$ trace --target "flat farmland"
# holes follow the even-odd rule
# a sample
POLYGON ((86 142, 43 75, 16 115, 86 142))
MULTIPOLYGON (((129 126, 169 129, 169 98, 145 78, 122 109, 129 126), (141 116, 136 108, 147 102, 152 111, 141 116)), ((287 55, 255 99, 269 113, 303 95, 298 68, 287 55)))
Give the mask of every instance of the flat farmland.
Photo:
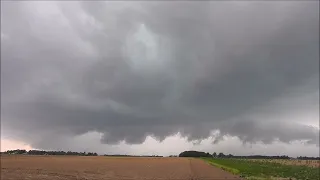
POLYGON ((265 159, 257 160, 245 159, 221 158, 202 158, 208 162, 208 163, 239 175, 247 179, 264 180, 291 180, 289 179, 296 180, 319 180, 320 172, 319 166, 311 166, 307 163, 300 163, 303 161, 297 160, 287 160, 265 159))
POLYGON ((239 176, 233 175, 218 168, 210 165, 199 159, 187 158, 154 158, 132 157, 110 157, 98 156, 94 157, 72 156, 38 156, 11 155, 7 156, 1 156, 1 180, 84 180, 216 180, 220 179, 229 180, 227 179, 240 180, 239 176))
POLYGON ((263 162, 278 163, 288 165, 305 166, 317 168, 320 168, 320 160, 297 160, 299 159, 291 160, 283 160, 277 159, 279 160, 275 159, 249 159, 252 161, 263 162))

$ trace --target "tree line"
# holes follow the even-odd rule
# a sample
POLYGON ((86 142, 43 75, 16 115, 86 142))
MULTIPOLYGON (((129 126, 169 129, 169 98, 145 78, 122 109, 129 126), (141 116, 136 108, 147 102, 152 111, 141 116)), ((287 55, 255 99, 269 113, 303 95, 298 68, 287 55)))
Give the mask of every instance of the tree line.
MULTIPOLYGON (((17 149, 15 150, 10 150, 3 152, 0 153, 3 154, 12 154, 29 155, 65 155, 82 156, 98 156, 98 154, 94 152, 78 152, 66 151, 68 152, 62 151, 53 151, 35 150, 31 150, 27 151, 22 149, 17 149)), ((152 155, 148 156, 144 155, 139 156, 135 155, 124 155, 118 154, 112 155, 104 154, 104 156, 109 156, 126 157, 162 157, 164 156, 152 155)))
MULTIPOLYGON (((214 152, 213 154, 207 153, 209 152, 193 151, 185 151, 181 153, 180 152, 179 157, 203 157, 222 158, 228 158, 247 159, 292 159, 294 158, 285 155, 279 156, 274 156, 258 155, 240 156, 233 155, 231 154, 227 154, 227 155, 221 152, 219 153, 214 152)), ((301 156, 296 159, 305 160, 320 160, 320 158, 318 157, 308 157, 304 156, 304 157, 301 156)))
MULTIPOLYGON (((258 155, 242 156, 238 156, 230 154, 218 153, 215 152, 211 154, 209 152, 193 151, 185 151, 180 153, 178 156, 181 157, 201 157, 222 158, 227 158, 248 159, 294 159, 292 158, 284 155, 280 156, 272 156, 258 155)), ((0 153, 3 154, 14 154, 35 155, 63 155, 84 156, 98 156, 98 154, 94 152, 78 152, 66 151, 68 152, 62 151, 53 151, 35 150, 31 150, 27 151, 23 149, 17 149, 15 150, 10 150, 3 152, 0 153)), ((129 157, 164 157, 162 156, 154 155, 148 156, 140 155, 142 156, 132 155, 109 155, 105 154, 104 156, 108 156, 129 157)), ((314 157, 300 156, 296 159, 303 160, 320 160, 320 157, 314 157)), ((169 157, 177 157, 173 155, 172 155, 169 157)))
POLYGON ((152 155, 123 155, 119 154, 119 155, 116 154, 112 155, 104 154, 104 156, 108 156, 123 157, 162 157, 164 156, 152 155))
POLYGON ((209 153, 202 152, 198 151, 185 151, 181 153, 180 152, 179 157, 211 157, 213 156, 209 153))
POLYGON ((78 152, 66 151, 68 152, 62 151, 53 151, 35 150, 29 150, 29 151, 17 149, 18 150, 10 150, 3 152, 0 153, 3 154, 16 154, 33 155, 66 155, 83 156, 98 156, 98 154, 94 152, 78 152))
MULTIPOLYGON (((179 157, 212 157, 227 158, 231 158, 236 157, 231 154, 225 155, 225 154, 221 152, 217 154, 215 151, 213 154, 208 153, 210 152, 193 151, 185 151, 181 153, 180 152, 179 157)), ((239 155, 238 157, 240 157, 239 155)))
POLYGON ((320 157, 308 157, 304 156, 301 156, 297 157, 297 159, 302 160, 320 160, 320 157))

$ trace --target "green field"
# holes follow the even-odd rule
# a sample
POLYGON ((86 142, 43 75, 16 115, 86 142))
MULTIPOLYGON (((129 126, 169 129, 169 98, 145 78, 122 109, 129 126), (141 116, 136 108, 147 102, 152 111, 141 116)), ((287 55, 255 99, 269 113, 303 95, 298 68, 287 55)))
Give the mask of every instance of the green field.
POLYGON ((253 161, 241 159, 233 159, 211 158, 201 158, 206 161, 210 164, 221 168, 225 170, 242 176, 247 179, 280 179, 284 178, 302 180, 319 180, 319 168, 310 167, 304 166, 290 165, 286 165, 278 163, 274 163, 266 161, 253 161))

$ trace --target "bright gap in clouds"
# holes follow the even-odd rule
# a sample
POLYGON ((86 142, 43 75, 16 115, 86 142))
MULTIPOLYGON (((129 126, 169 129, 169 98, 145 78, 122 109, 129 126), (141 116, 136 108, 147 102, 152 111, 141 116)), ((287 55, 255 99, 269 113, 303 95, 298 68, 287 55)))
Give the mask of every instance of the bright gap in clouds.
MULTIPOLYGON (((83 135, 68 139, 69 146, 71 151, 84 151, 89 152, 93 151, 102 154, 117 154, 140 155, 161 155, 166 156, 173 155, 177 155, 181 152, 187 150, 197 150, 211 153, 216 152, 222 152, 226 154, 245 155, 288 155, 293 157, 306 155, 311 156, 319 156, 318 147, 311 145, 306 145, 299 141, 295 141, 290 144, 275 141, 271 144, 265 144, 261 142, 252 144, 250 143, 244 144, 236 137, 224 136, 224 140, 216 144, 211 144, 215 137, 209 137, 198 142, 196 141, 188 142, 187 138, 178 133, 168 137, 161 142, 158 141, 151 136, 147 136, 146 140, 142 144, 136 145, 129 145, 122 141, 116 145, 105 145, 100 143, 101 134, 96 132, 90 132, 83 135)), ((48 149, 57 147, 53 143, 52 147, 48 146, 48 149)), ((214 134, 218 132, 214 131, 211 133, 214 134)))
MULTIPOLYGON (((177 155, 181 152, 187 150, 194 150, 203 151, 211 153, 216 152, 222 152, 226 154, 245 155, 288 155, 294 157, 307 155, 310 156, 319 156, 318 147, 311 145, 306 145, 299 141, 294 141, 289 144, 276 141, 271 144, 265 144, 261 142, 253 144, 244 144, 236 137, 224 136, 224 140, 216 144, 212 144, 214 137, 207 138, 200 141, 188 142, 186 137, 182 137, 179 132, 176 135, 170 136, 161 142, 150 136, 149 135, 141 145, 131 145, 127 144, 123 141, 116 145, 105 145, 100 143, 101 133, 94 132, 90 132, 73 138, 68 138, 67 141, 69 143, 68 147, 58 148, 54 142, 52 145, 42 149, 45 150, 59 150, 85 152, 96 152, 101 155, 106 154, 116 154, 139 155, 161 155, 166 156, 173 155, 177 155)), ((17 149, 23 149, 30 150, 34 148, 27 144, 18 141, 1 138, 1 151, 17 149)), ((211 132, 214 134, 218 132, 211 132)))
POLYGON ((166 57, 159 53, 161 48, 163 52, 163 50, 167 48, 161 45, 160 37, 153 33, 147 28, 145 24, 140 24, 127 36, 124 51, 124 53, 127 57, 129 61, 128 62, 132 67, 134 69, 140 73, 144 71, 151 72, 155 72, 164 66, 166 62, 166 57))
POLYGON ((20 149, 30 150, 33 149, 31 146, 22 142, 18 142, 20 141, 6 139, 1 137, 0 143, 1 151, 2 152, 9 150, 20 149))

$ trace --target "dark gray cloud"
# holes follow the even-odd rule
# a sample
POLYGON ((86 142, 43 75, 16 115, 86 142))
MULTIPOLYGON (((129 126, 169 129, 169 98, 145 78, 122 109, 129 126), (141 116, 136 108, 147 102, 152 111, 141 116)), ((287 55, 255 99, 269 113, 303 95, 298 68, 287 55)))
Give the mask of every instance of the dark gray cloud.
POLYGON ((287 114, 299 112, 303 114, 310 106, 313 111, 318 112, 319 104, 319 31, 318 2, 142 2, 2 2, 1 17, 1 122, 8 132, 15 132, 16 138, 28 142, 35 147, 46 147, 50 140, 63 143, 63 138, 79 135, 94 131, 104 134, 100 142, 113 144, 123 140, 130 144, 142 143, 149 134, 159 140, 179 132, 190 140, 197 140, 209 137, 212 130, 220 130, 217 141, 224 135, 238 136, 243 142, 258 142, 271 143, 274 139, 286 142, 297 140, 306 140, 313 145, 319 142, 319 128, 303 125, 302 119, 296 120, 275 117, 284 110, 287 114), (297 104, 302 103, 301 107, 293 108, 289 99, 303 96, 312 94, 312 99, 293 101, 297 104), (276 101, 286 96, 286 102, 276 101), (277 105, 269 106, 275 100, 277 105), (278 113, 266 113, 270 110, 278 113), (251 116, 256 113, 262 116, 251 116))

